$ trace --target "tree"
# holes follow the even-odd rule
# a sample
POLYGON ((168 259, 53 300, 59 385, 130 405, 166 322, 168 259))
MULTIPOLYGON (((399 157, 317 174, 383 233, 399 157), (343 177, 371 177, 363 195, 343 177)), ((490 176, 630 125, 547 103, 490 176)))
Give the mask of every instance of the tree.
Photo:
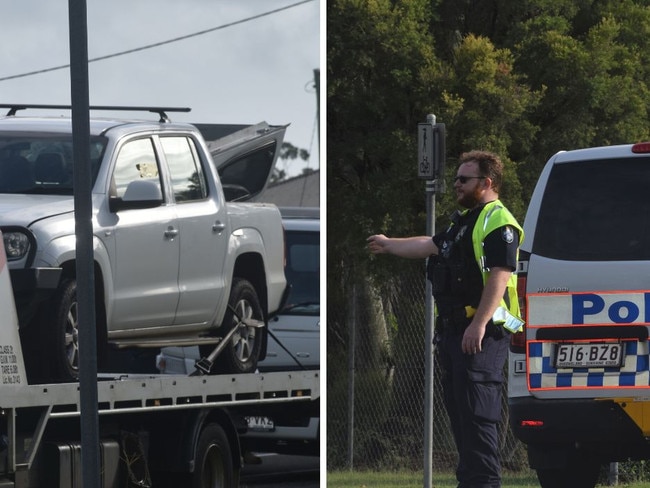
MULTIPOLYGON (((299 148, 288 142, 283 142, 280 150, 279 159, 287 162, 299 159, 303 161, 308 161, 310 156, 309 150, 299 148)), ((287 170, 283 168, 278 168, 276 163, 276 167, 274 168, 270 178, 270 183, 277 183, 287 178, 287 170)), ((303 174, 308 174, 313 171, 308 168, 303 168, 303 174)))

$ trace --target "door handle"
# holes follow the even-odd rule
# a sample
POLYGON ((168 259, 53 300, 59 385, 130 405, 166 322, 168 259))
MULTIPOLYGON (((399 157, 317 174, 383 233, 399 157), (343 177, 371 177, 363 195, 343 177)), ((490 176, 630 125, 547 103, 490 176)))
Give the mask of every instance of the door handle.
POLYGON ((212 228, 213 232, 218 233, 220 233, 225 230, 225 224, 220 221, 216 221, 213 225, 212 228))
POLYGON ((165 238, 172 240, 178 235, 178 229, 175 228, 171 226, 170 226, 165 230, 164 234, 165 238))

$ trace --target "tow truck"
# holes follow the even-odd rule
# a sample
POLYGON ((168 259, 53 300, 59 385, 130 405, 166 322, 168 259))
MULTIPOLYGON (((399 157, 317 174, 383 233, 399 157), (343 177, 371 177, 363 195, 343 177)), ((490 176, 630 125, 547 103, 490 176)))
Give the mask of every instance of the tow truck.
MULTIPOLYGON (((220 487, 233 488, 239 486, 239 474, 247 456, 238 437, 247 431, 247 418, 282 406, 295 412, 295 416, 313 417, 320 398, 319 371, 302 371, 216 375, 209 376, 120 373, 103 373, 98 376, 97 388, 99 435, 101 466, 101 487, 220 487)), ((13 292, 7 267, 3 242, 0 237, 0 306, 4 317, 0 333, 0 488, 57 487, 73 488, 81 486, 80 384, 76 382, 29 385, 25 369, 13 292)))

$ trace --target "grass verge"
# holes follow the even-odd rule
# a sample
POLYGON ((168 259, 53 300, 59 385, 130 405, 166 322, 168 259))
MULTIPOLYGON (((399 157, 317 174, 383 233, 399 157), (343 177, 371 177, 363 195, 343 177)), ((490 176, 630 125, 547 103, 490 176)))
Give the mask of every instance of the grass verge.
MULTIPOLYGON (((423 472, 402 471, 394 472, 352 471, 333 471, 327 473, 327 488, 424 488, 424 477, 423 472)), ((502 488, 528 488, 540 486, 535 473, 531 469, 520 472, 503 472, 502 488)), ((455 477, 452 473, 433 473, 432 478, 432 488, 457 488, 455 477)), ((650 488, 650 482, 635 482, 633 483, 618 483, 617 488, 650 488)), ((607 484, 597 484, 598 488, 608 486, 607 484)))

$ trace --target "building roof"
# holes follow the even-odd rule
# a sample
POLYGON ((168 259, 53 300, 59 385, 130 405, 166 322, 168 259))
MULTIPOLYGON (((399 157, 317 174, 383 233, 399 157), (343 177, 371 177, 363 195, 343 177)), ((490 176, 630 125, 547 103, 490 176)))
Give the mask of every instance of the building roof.
POLYGON ((306 175, 302 175, 275 183, 269 184, 265 191, 255 198, 255 201, 272 203, 280 207, 320 207, 320 171, 317 170, 306 175))

